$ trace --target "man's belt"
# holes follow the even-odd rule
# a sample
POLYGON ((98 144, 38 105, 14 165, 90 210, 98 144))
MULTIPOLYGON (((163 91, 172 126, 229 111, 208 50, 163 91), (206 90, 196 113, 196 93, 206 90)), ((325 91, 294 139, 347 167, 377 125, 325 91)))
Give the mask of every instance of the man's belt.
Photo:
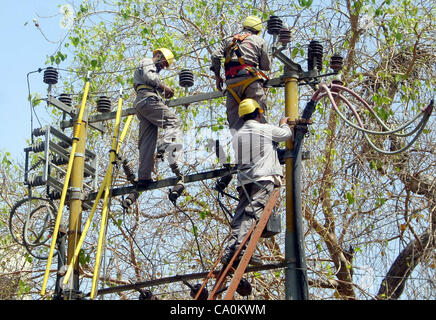
POLYGON ((135 91, 137 92, 144 89, 155 92, 155 89, 151 86, 143 84, 139 85, 135 87, 135 91))

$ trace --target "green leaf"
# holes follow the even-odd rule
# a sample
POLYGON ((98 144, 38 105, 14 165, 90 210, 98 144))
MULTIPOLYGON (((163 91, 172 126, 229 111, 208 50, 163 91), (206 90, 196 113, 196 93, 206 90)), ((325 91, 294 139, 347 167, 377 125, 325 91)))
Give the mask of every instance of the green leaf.
POLYGON ((79 37, 75 37, 71 39, 72 44, 76 47, 77 47, 80 41, 80 38, 79 37))
POLYGON ((349 190, 346 194, 346 198, 348 202, 348 205, 352 205, 355 202, 354 193, 350 191, 349 190))

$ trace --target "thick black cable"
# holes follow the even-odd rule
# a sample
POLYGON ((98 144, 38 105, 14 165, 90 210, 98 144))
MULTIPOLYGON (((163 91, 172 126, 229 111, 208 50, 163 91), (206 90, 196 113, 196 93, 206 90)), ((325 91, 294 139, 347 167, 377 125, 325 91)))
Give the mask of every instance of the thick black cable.
MULTIPOLYGON (((44 256, 35 255, 30 248, 34 248, 43 245, 48 239, 46 241, 38 243, 29 243, 27 236, 27 231, 28 225, 30 218, 44 205, 41 205, 32 211, 31 207, 31 203, 33 200, 42 201, 48 202, 50 208, 55 211, 55 207, 53 203, 50 199, 30 196, 17 201, 10 211, 9 223, 8 227, 12 237, 15 242, 20 245, 24 246, 30 255, 37 259, 44 260, 48 258, 44 256), (22 242, 18 239, 13 231, 13 218, 19 208, 26 203, 28 203, 29 211, 26 216, 24 220, 22 232, 23 237, 22 242)), ((39 236, 38 240, 46 230, 46 227, 51 225, 44 222, 44 227, 39 236)), ((49 210, 46 219, 54 219, 54 216, 49 214, 53 212, 49 210)), ((55 251, 54 256, 59 252, 55 251)))

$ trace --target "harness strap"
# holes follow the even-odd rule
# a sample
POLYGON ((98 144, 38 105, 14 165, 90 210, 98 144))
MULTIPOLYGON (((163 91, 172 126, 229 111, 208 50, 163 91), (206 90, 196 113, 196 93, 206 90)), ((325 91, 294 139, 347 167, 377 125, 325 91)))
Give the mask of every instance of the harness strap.
POLYGON ((238 43, 240 43, 244 41, 247 37, 251 35, 247 33, 242 35, 237 34, 233 37, 232 41, 227 47, 225 51, 226 55, 224 64, 226 65, 230 62, 231 56, 234 51, 236 55, 237 55, 239 63, 242 65, 246 63, 242 57, 242 53, 239 48, 238 43))
POLYGON ((237 87, 242 86, 241 95, 243 96, 247 87, 254 82, 259 80, 263 80, 264 79, 269 80, 269 77, 259 70, 258 69, 251 66, 244 68, 252 73, 253 77, 248 78, 238 82, 232 84, 228 84, 226 88, 232 95, 238 103, 240 103, 242 99, 236 93, 233 89, 237 87))
POLYGON ((239 97, 233 89, 237 87, 242 86, 241 95, 243 96, 246 89, 249 85, 256 81, 265 79, 269 80, 269 78, 262 72, 253 66, 245 63, 244 59, 242 57, 242 53, 239 47, 239 43, 242 43, 247 37, 251 35, 250 32, 242 35, 238 34, 234 35, 232 41, 226 48, 225 53, 226 53, 224 66, 226 70, 225 73, 226 77, 229 76, 236 76, 239 70, 248 70, 252 75, 252 77, 243 80, 232 84, 227 85, 226 90, 230 92, 237 102, 240 103, 241 101, 241 97, 239 97), (239 65, 232 65, 232 62, 230 60, 234 51, 238 59, 239 65))
POLYGON ((262 79, 260 76, 256 76, 254 77, 248 78, 238 82, 232 84, 228 84, 226 88, 226 90, 230 92, 237 102, 240 103, 241 101, 241 97, 239 97, 233 89, 240 86, 244 86, 242 88, 242 96, 243 96, 247 87, 254 82, 262 79))

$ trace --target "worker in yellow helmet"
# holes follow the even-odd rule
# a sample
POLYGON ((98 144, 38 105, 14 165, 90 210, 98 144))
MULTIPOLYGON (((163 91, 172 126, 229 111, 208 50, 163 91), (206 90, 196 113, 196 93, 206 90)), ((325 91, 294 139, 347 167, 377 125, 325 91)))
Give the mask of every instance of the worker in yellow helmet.
POLYGON ((243 125, 238 115, 238 106, 242 99, 247 98, 252 98, 258 101, 262 108, 266 109, 266 97, 263 88, 263 81, 266 77, 264 73, 259 70, 269 71, 271 66, 271 61, 268 55, 267 43, 260 35, 262 28, 262 20, 255 16, 247 16, 242 24, 242 31, 232 37, 228 37, 221 42, 211 56, 212 64, 211 69, 215 75, 217 89, 222 91, 224 81, 221 75, 221 60, 224 59, 224 64, 226 91, 226 104, 227 118, 230 128, 237 130, 243 125))
MULTIPOLYGON (((241 128, 232 136, 232 142, 238 169, 238 184, 239 202, 231 223, 231 235, 220 262, 228 264, 252 225, 258 221, 269 198, 275 188, 280 186, 283 173, 277 154, 277 143, 286 141, 292 137, 292 131, 287 123, 289 118, 285 117, 279 120, 279 127, 266 123, 262 123, 262 108, 255 99, 246 98, 239 103, 238 113, 243 124, 241 128)), ((261 260, 253 256, 250 264, 261 264, 261 260)), ((245 248, 242 248, 239 258, 243 255, 245 248)))
POLYGON ((159 48, 153 51, 153 57, 141 60, 134 73, 133 84, 137 94, 134 105, 139 122, 139 135, 138 139, 139 159, 137 187, 143 187, 152 182, 151 173, 154 168, 154 155, 157 143, 158 135, 158 128, 164 129, 163 131, 162 138, 157 147, 157 156, 162 157, 167 152, 170 166, 173 171, 177 176, 181 176, 177 163, 178 157, 176 154, 182 147, 181 142, 180 122, 176 115, 165 103, 163 98, 169 99, 174 96, 174 91, 160 80, 159 73, 162 69, 168 68, 174 61, 174 56, 170 49, 164 48, 159 48))

